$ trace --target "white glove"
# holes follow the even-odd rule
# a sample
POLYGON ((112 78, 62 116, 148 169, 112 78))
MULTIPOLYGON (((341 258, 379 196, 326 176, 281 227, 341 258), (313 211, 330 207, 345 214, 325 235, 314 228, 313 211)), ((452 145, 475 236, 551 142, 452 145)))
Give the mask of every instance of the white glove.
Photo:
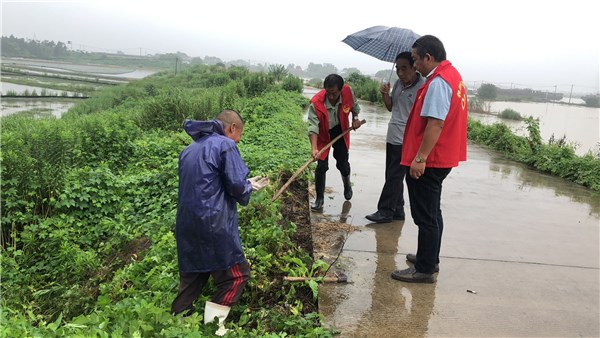
POLYGON ((250 183, 251 181, 253 191, 257 191, 262 189, 266 187, 269 183, 269 178, 267 177, 256 176, 249 179, 250 183))

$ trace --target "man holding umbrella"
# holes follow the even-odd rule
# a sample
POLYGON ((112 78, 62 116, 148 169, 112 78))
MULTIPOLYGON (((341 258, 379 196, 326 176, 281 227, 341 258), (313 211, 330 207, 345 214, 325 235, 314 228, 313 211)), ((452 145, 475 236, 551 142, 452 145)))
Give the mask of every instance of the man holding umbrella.
POLYGON ((442 183, 453 167, 466 160, 467 148, 467 130, 468 108, 467 93, 460 74, 446 58, 445 48, 437 36, 425 35, 416 40, 412 47, 412 56, 417 70, 422 74, 427 76, 427 81, 419 90, 414 104, 411 110, 405 131, 401 163, 408 170, 407 183, 411 212, 414 222, 419 228, 417 253, 407 255, 407 261, 414 263, 414 267, 392 273, 392 278, 405 282, 424 283, 435 283, 434 273, 439 271, 439 257, 443 227, 443 220, 441 210, 441 201, 442 183))
MULTIPOLYGON (((357 129, 362 125, 358 118, 360 107, 350 87, 346 84, 341 76, 336 74, 330 74, 324 80, 324 88, 311 98, 308 114, 309 127, 308 131, 314 160, 318 161, 315 173, 315 180, 316 200, 310 209, 319 210, 323 208, 326 173, 329 168, 328 161, 329 149, 325 150, 317 159, 319 151, 332 140, 349 128, 357 129), (352 112, 352 125, 348 120, 352 112)), ((346 200, 351 200, 353 193, 350 180, 349 148, 350 144, 350 136, 347 132, 343 137, 333 144, 333 155, 336 160, 336 167, 340 171, 344 187, 344 196, 346 200)))
POLYGON ((390 86, 389 82, 381 86, 380 90, 385 106, 393 114, 388 124, 386 146, 386 158, 385 181, 377 206, 378 211, 365 217, 369 220, 376 223, 388 223, 394 220, 405 220, 404 203, 404 186, 405 168, 400 163, 402 151, 403 137, 410 110, 415 100, 417 90, 425 83, 425 79, 417 72, 410 52, 401 52, 396 57, 395 64, 396 72, 399 78, 395 83, 390 97, 390 86))

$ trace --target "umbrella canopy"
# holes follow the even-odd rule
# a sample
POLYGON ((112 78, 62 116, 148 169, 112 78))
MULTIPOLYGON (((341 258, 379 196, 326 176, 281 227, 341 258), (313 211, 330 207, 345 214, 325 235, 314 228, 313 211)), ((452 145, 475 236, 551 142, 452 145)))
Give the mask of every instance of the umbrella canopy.
POLYGON ((378 26, 374 26, 347 36, 342 42, 346 43, 354 49, 383 61, 394 62, 396 57, 400 52, 411 51, 413 43, 421 36, 411 30, 397 27, 378 26))

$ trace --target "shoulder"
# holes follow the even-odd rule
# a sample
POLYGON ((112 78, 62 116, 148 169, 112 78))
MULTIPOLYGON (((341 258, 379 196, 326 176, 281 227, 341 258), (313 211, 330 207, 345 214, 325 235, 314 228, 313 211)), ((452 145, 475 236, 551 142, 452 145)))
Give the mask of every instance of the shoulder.
POLYGON ((439 76, 433 78, 429 85, 428 91, 429 90, 438 91, 446 93, 451 93, 452 89, 450 85, 446 80, 439 76))

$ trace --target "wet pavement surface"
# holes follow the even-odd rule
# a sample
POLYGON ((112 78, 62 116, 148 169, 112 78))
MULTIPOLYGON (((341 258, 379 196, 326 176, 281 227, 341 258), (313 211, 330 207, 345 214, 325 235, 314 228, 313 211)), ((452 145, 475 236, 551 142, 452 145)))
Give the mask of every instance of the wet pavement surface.
MULTIPOLYGON (((332 269, 344 272, 351 284, 321 284, 319 292, 319 307, 327 326, 339 329, 341 337, 474 337, 522 336, 598 337, 600 333, 599 305, 600 301, 600 197, 587 189, 562 179, 539 173, 474 144, 469 144, 468 161, 453 169, 443 185, 442 204, 445 225, 440 258, 440 271, 435 284, 411 284, 393 280, 389 275, 395 270, 409 267, 404 255, 416 252, 418 228, 411 219, 406 189, 405 194, 407 219, 386 224, 372 224, 364 216, 375 211, 384 180, 385 137, 390 114, 381 108, 362 103, 361 118, 367 119, 367 124, 351 134, 350 159, 354 194, 346 221, 360 229, 349 234, 332 269)), ((342 181, 330 154, 330 169, 327 174, 325 204, 322 213, 311 212, 311 222, 339 221, 344 201, 342 181)))

